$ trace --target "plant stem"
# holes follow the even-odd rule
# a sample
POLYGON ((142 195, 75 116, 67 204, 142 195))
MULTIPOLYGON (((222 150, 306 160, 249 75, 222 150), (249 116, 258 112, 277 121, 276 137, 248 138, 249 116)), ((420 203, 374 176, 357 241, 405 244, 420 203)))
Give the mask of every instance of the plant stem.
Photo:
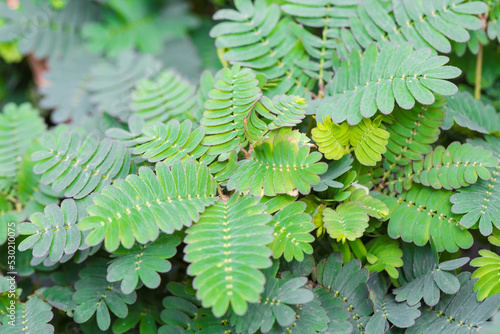
POLYGON ((306 133, 307 136, 310 137, 312 129, 313 128, 315 119, 312 115, 309 121, 308 126, 306 133))
POLYGON ((476 66, 475 83, 474 98, 478 100, 482 99, 481 98, 481 87, 482 73, 483 53, 483 46, 480 42, 479 44, 479 48, 478 53, 476 59, 476 66))

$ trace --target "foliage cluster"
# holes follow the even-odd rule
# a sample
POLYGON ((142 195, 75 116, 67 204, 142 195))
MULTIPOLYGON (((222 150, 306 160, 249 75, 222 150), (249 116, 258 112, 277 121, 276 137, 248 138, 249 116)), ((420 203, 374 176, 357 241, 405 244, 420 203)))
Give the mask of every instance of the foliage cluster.
POLYGON ((283 334, 497 333, 500 295, 500 0, 238 0, 231 1, 133 0, 22 0, 0 2, 0 250, 0 333, 283 334), (8 272, 16 272, 16 295, 12 298, 8 272), (17 248, 15 262, 7 250, 17 248), (15 300, 15 315, 7 307, 15 300))

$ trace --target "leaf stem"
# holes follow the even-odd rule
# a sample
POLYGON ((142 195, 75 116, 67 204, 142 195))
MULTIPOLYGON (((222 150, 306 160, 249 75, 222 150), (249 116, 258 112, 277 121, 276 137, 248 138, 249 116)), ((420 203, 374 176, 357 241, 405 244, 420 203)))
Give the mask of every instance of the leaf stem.
POLYGON ((476 59, 476 64, 475 83, 474 98, 478 100, 482 99, 481 98, 481 87, 482 73, 483 53, 483 47, 482 43, 479 42, 479 48, 478 53, 476 59))

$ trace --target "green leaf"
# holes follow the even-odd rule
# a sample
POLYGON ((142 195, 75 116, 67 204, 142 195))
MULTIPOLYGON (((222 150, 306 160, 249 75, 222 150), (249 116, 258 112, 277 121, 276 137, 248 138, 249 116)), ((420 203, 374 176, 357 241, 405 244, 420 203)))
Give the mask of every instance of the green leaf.
POLYGON ((263 274, 257 269, 263 269, 271 266, 270 256, 271 252, 265 245, 272 241, 272 229, 267 225, 271 219, 270 215, 264 214, 265 206, 258 203, 259 199, 251 196, 239 197, 236 193, 227 202, 220 200, 209 207, 202 213, 198 222, 186 231, 188 235, 184 240, 187 245, 185 249, 185 261, 191 263, 187 270, 188 274, 195 277, 193 285, 197 292, 197 296, 202 302, 204 307, 212 307, 214 315, 219 316, 223 315, 231 304, 233 312, 239 315, 244 314, 248 308, 248 302, 256 302, 263 290, 265 280, 263 274))
POLYGON ((346 239, 352 241, 361 237, 364 231, 368 226, 368 210, 364 204, 360 202, 347 202, 339 205, 335 211, 327 207, 323 212, 323 219, 324 225, 330 237, 344 243, 346 239))
POLYGON ((75 310, 74 314, 74 318, 77 323, 84 323, 96 312, 98 327, 104 331, 110 326, 109 310, 111 310, 114 314, 120 318, 126 318, 128 311, 126 304, 133 304, 136 299, 135 291, 127 295, 120 292, 120 287, 118 283, 109 283, 106 279, 106 260, 97 258, 87 264, 86 268, 80 270, 80 278, 75 285, 75 292, 73 295, 73 301, 78 305, 75 310))
POLYGON ((340 83, 340 78, 348 72, 354 77, 370 77, 362 71, 371 71, 371 69, 353 67, 353 62, 345 60, 343 65, 335 75, 331 84, 331 99, 325 99, 319 106, 316 112, 318 119, 322 119, 321 115, 329 115, 334 122, 339 123, 346 121, 351 125, 355 125, 361 122, 363 117, 368 118, 373 116, 373 111, 368 104, 353 103, 352 97, 361 96, 368 94, 376 98, 379 109, 385 114, 389 114, 394 110, 393 98, 398 106, 404 109, 411 109, 415 103, 414 97, 421 103, 425 102, 432 104, 434 99, 422 97, 424 86, 431 91, 443 95, 451 95, 457 92, 457 87, 450 82, 441 79, 451 79, 457 77, 461 72, 457 69, 451 69, 447 71, 436 71, 442 64, 435 65, 433 61, 439 56, 433 56, 421 49, 414 51, 409 44, 402 44, 397 48, 392 57, 382 58, 387 52, 392 52, 393 48, 390 44, 380 49, 379 56, 383 63, 376 63, 381 68, 386 68, 383 73, 373 72, 370 79, 366 82, 352 81, 348 87, 340 83), (415 84, 416 79, 423 85, 419 90, 413 87, 410 91, 406 86, 409 81, 411 86, 415 84), (350 100, 350 111, 346 113, 346 100, 350 100), (376 94, 371 90, 373 85, 377 85, 376 94), (412 92, 417 92, 415 97, 412 92))
POLYGON ((170 167, 163 163, 156 163, 156 175, 150 168, 144 167, 139 168, 139 175, 130 175, 124 180, 117 180, 114 184, 103 189, 101 193, 93 197, 94 204, 86 208, 90 216, 80 221, 78 227, 83 231, 91 230, 85 241, 90 245, 95 245, 105 239, 105 249, 111 252, 117 249, 120 243, 126 248, 131 248, 136 240, 142 244, 156 240, 160 231, 170 234, 184 226, 190 226, 193 221, 197 221, 201 212, 209 205, 215 202, 216 183, 205 164, 197 164, 190 160, 183 163, 176 159, 170 167))
POLYGON ((414 184, 409 191, 405 191, 397 196, 397 201, 391 201, 390 197, 385 196, 379 197, 392 211, 388 227, 388 235, 392 238, 400 238, 406 242, 413 242, 420 247, 427 244, 432 236, 434 242, 438 251, 457 252, 460 248, 465 249, 471 248, 473 241, 472 236, 465 226, 460 224, 461 216, 452 213, 450 199, 452 193, 446 190, 437 190, 414 184))
POLYGON ((121 281, 121 289, 123 293, 128 294, 135 290, 140 279, 149 289, 156 289, 161 281, 156 280, 157 275, 156 272, 168 272, 171 268, 171 263, 165 259, 171 258, 177 252, 175 247, 179 245, 181 241, 179 237, 164 235, 162 233, 158 239, 145 245, 136 245, 130 249, 119 249, 112 254, 116 257, 110 264, 107 270, 108 272, 106 279, 110 282, 114 282, 121 281))
POLYGON ((440 302, 431 308, 423 306, 420 310, 422 314, 416 321, 415 325, 407 330, 408 334, 425 333, 442 333, 443 331, 452 332, 456 332, 462 328, 463 324, 467 324, 466 331, 474 330, 478 330, 484 326, 492 315, 496 313, 500 304, 500 295, 493 296, 482 302, 476 301, 476 294, 473 290, 474 280, 470 280, 470 273, 464 272, 456 277, 460 283, 460 290, 452 295, 444 296, 440 302), (451 322, 447 319, 454 319, 451 322))
POLYGON ((274 258, 284 257, 286 261, 291 261, 295 258, 298 262, 304 260, 304 254, 313 254, 313 249, 310 243, 314 242, 314 237, 309 233, 316 227, 312 222, 312 217, 304 212, 306 208, 306 204, 302 202, 293 202, 279 211, 273 216, 273 220, 269 222, 269 226, 274 227, 274 241, 268 246, 272 249, 274 258))
POLYGON ((39 333, 54 333, 54 326, 48 323, 53 319, 53 314, 51 310, 51 306, 47 303, 43 301, 43 299, 37 296, 32 296, 23 304, 16 304, 14 308, 14 313, 12 318, 4 318, 14 321, 14 325, 5 321, 0 327, 0 332, 8 334, 20 333, 20 330, 27 332, 27 331, 39 333))
POLYGON ((399 277, 399 273, 396 268, 403 266, 403 262, 401 258, 403 253, 399 247, 399 241, 391 239, 386 235, 381 237, 376 239, 372 239, 366 246, 368 252, 366 257, 369 264, 365 265, 367 269, 369 269, 371 273, 375 271, 380 272, 386 270, 390 277, 396 279, 399 277))
POLYGON ((500 225, 500 202, 499 198, 500 186, 500 179, 496 173, 500 165, 500 139, 495 137, 487 136, 486 141, 478 139, 469 141, 470 144, 481 146, 492 152, 494 157, 497 161, 495 167, 492 171, 493 177, 488 180, 478 180, 478 182, 468 187, 459 189, 458 193, 453 195, 449 200, 453 203, 452 212, 458 214, 466 214, 460 219, 460 223, 470 228, 479 222, 479 231, 486 236, 491 234, 494 226, 498 228, 500 225))
POLYGON ((64 191, 64 196, 79 199, 83 198, 92 192, 97 191, 110 184, 113 179, 126 177, 130 170, 130 156, 123 144, 108 139, 100 140, 97 134, 92 134, 83 139, 79 133, 72 131, 62 131, 57 138, 49 133, 44 135, 53 137, 42 140, 43 149, 32 154, 31 159, 37 162, 33 169, 36 174, 42 174, 41 183, 51 185, 54 192, 64 191))
MULTIPOLYGON (((424 303, 430 306, 436 305, 440 300, 440 290, 446 294, 453 294, 460 290, 460 282, 455 275, 447 272, 447 263, 444 261, 442 269, 438 263, 437 254, 431 246, 417 247, 411 244, 402 243, 403 257, 403 266, 402 275, 400 275, 399 280, 402 286, 393 291, 396 296, 395 299, 398 302, 406 301, 408 305, 412 306, 418 304, 423 297, 424 303)), ((461 263, 467 262, 469 258, 460 258, 461 263)))
POLYGON ((317 152, 310 153, 310 147, 306 145, 302 145, 298 140, 286 134, 282 136, 280 133, 273 133, 271 137, 255 143, 249 159, 239 161, 235 172, 230 178, 227 185, 228 190, 235 190, 245 193, 249 193, 255 196, 274 196, 277 194, 288 194, 294 196, 299 192, 303 194, 308 194, 311 190, 311 185, 317 185, 320 181, 319 174, 326 172, 327 164, 318 161, 321 159, 321 154, 317 152))
POLYGON ((25 103, 18 106, 13 103, 9 103, 4 106, 0 116, 0 150, 1 154, 0 161, 0 177, 15 177, 17 171, 19 167, 19 162, 23 156, 27 153, 34 140, 41 136, 45 129, 46 125, 31 104, 25 103))

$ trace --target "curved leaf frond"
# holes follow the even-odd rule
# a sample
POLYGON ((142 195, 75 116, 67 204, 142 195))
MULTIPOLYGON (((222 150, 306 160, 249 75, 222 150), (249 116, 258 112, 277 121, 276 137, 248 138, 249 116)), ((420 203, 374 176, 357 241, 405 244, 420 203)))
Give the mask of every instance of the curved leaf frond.
POLYGON ((185 119, 194 118, 192 111, 196 109, 195 88, 189 82, 184 80, 172 71, 166 71, 159 74, 156 80, 146 79, 139 82, 132 93, 131 98, 132 99, 130 107, 137 115, 145 120, 146 124, 157 122, 165 123, 167 121, 174 118, 181 121, 185 119))
POLYGON ((404 109, 410 109, 418 102, 425 105, 432 105, 435 101, 435 93, 443 95, 453 95, 458 89, 454 84, 445 80, 457 77, 461 72, 458 68, 451 66, 442 66, 449 60, 445 56, 431 56, 431 49, 423 49, 413 50, 411 44, 405 43, 398 46, 390 43, 378 50, 376 44, 371 44, 362 57, 358 51, 352 51, 349 60, 342 61, 342 65, 335 75, 327 91, 330 96, 321 101, 317 107, 316 114, 317 120, 322 121, 328 114, 334 122, 339 123, 347 120, 350 125, 356 125, 364 118, 370 118, 379 110, 384 114, 392 113, 396 105, 404 109))
POLYGON ((316 143, 320 152, 324 154, 327 159, 339 160, 341 158, 347 153, 349 152, 349 146, 351 133, 349 125, 345 122, 339 124, 332 122, 329 116, 326 116, 322 122, 318 122, 316 127, 312 129, 312 138, 316 143))
POLYGON ((497 159, 493 158, 491 152, 479 146, 475 147, 470 144, 461 144, 458 142, 454 142, 445 149, 443 146, 438 146, 430 153, 425 156, 423 160, 414 161, 412 165, 414 174, 413 181, 426 186, 430 186, 435 189, 439 189, 443 188, 449 190, 466 187, 477 182, 479 178, 483 180, 488 180, 492 177, 488 168, 497 166, 497 159))
POLYGON ((177 236, 166 235, 162 234, 158 239, 145 245, 136 245, 130 249, 119 249, 112 253, 116 258, 111 261, 107 269, 107 274, 106 278, 108 282, 116 282, 121 281, 121 291, 125 294, 129 294, 135 290, 140 280, 150 289, 154 289, 158 287, 161 281, 159 272, 163 273, 168 272, 171 268, 171 264, 167 260, 175 255, 177 246, 182 242, 177 236))
POLYGON ((419 246, 427 244, 432 236, 438 251, 456 252, 460 249, 467 249, 471 247, 473 243, 472 236, 465 226, 460 223, 461 216, 452 213, 450 199, 452 193, 445 190, 437 190, 430 188, 424 187, 414 184, 412 188, 408 191, 403 192, 395 198, 386 197, 379 198, 386 203, 391 210, 391 214, 388 227, 388 235, 395 239, 401 237, 404 242, 412 242, 419 246))
POLYGON ((83 203, 76 204, 73 199, 67 199, 62 202, 60 206, 53 204, 46 206, 43 214, 39 212, 32 214, 30 218, 30 222, 23 223, 18 225, 18 232, 22 235, 29 235, 18 246, 20 251, 24 251, 28 249, 33 249, 32 253, 35 258, 39 258, 36 262, 40 263, 47 258, 50 260, 51 264, 59 262, 65 262, 75 254, 77 250, 82 250, 88 248, 84 241, 84 237, 82 233, 78 228, 77 222, 86 216, 85 207, 83 203))
POLYGON ((192 285, 197 291, 197 298, 201 300, 204 307, 212 307, 215 316, 222 316, 231 304, 233 312, 239 315, 245 314, 248 308, 248 303, 256 303, 264 288, 265 279, 263 274, 257 269, 263 269, 271 266, 271 250, 265 246, 273 240, 273 229, 267 225, 272 217, 264 213, 266 208, 264 204, 259 204, 260 199, 250 196, 240 197, 235 194, 226 202, 221 200, 206 209, 201 215, 199 221, 186 231, 187 235, 184 241, 187 245, 185 249, 185 260, 190 263, 187 273, 195 278, 192 285))
POLYGON ((90 216, 79 222, 80 231, 92 230, 85 240, 90 245, 95 245, 105 239, 105 249, 111 252, 117 249, 120 243, 127 249, 131 248, 136 240, 142 244, 156 240, 160 230, 171 235, 175 230, 179 230, 184 226, 190 226, 192 222, 199 220, 199 215, 208 206, 215 202, 216 183, 205 164, 195 164, 191 159, 183 163, 176 159, 170 167, 163 163, 157 163, 155 173, 148 167, 140 167, 138 175, 129 175, 123 180, 116 180, 112 186, 105 187, 100 193, 92 198, 95 204, 86 208, 90 216))
POLYGON ((137 144, 133 151, 134 154, 142 155, 141 157, 153 163, 161 161, 168 165, 172 164, 174 160, 179 159, 182 161, 188 159, 199 159, 209 148, 200 144, 205 136, 205 129, 201 128, 192 129, 192 122, 189 120, 185 120, 181 123, 174 119, 165 124, 157 122, 142 129, 142 135, 134 140, 137 144))
POLYGON ((274 228, 274 240, 269 246, 273 252, 273 257, 277 259, 284 255, 285 261, 291 261, 295 258, 298 262, 304 260, 304 254, 313 254, 313 249, 310 243, 314 242, 314 237, 309 233, 315 229, 315 226, 310 215, 304 212, 306 209, 306 204, 299 201, 287 205, 275 214, 269 225, 274 228))
POLYGON ((230 69, 225 67, 221 72, 221 79, 215 83, 215 89, 211 90, 209 94, 211 99, 205 102, 205 106, 206 110, 200 123, 205 130, 206 134, 202 141, 202 145, 210 147, 206 153, 207 155, 218 155, 229 152, 235 149, 239 146, 246 146, 246 140, 244 134, 243 119, 249 115, 253 107, 262 95, 262 90, 258 87, 259 82, 256 78, 255 73, 246 68, 242 69, 239 65, 235 65, 230 69))
POLYGON ((327 208, 323 211, 323 218, 324 226, 331 238, 344 242, 348 240, 352 241, 361 237, 364 231, 368 226, 368 210, 364 204, 359 202, 350 202, 341 204, 334 210, 327 208))
POLYGON ((40 137, 45 130, 46 126, 36 110, 28 102, 17 106, 13 103, 9 103, 4 106, 0 116, 0 177, 14 177, 17 171, 19 162, 26 153, 35 140, 40 137))
POLYGON ((456 276, 448 271, 456 269, 468 262, 469 258, 461 258, 444 262, 438 264, 438 255, 433 247, 429 245, 422 247, 418 247, 412 244, 402 243, 403 257, 403 268, 399 280, 402 286, 392 291, 394 292, 396 301, 400 302, 406 301, 409 306, 417 305, 422 299, 428 306, 435 306, 442 298, 447 299, 439 293, 441 291, 449 295, 454 294, 459 290, 461 285, 456 276))
POLYGON ((52 190, 56 192, 64 191, 64 196, 79 199, 110 184, 114 178, 124 178, 129 172, 131 167, 130 156, 123 144, 109 139, 99 140, 98 135, 94 133, 84 138, 76 131, 61 131, 57 138, 52 134, 45 134, 41 140, 44 149, 33 153, 31 157, 36 163, 33 170, 36 174, 42 174, 41 183, 52 186, 52 190))
POLYGON ((271 134, 272 137, 255 143, 250 158, 239 161, 236 171, 230 178, 227 185, 228 190, 235 189, 244 193, 249 193, 256 196, 274 196, 277 194, 288 194, 293 195, 299 192, 303 194, 307 194, 311 191, 311 186, 320 183, 319 174, 323 174, 327 169, 327 165, 321 162, 317 162, 321 159, 321 154, 317 152, 310 153, 310 147, 306 145, 300 145, 298 140, 287 135, 281 136, 279 133, 271 134))

